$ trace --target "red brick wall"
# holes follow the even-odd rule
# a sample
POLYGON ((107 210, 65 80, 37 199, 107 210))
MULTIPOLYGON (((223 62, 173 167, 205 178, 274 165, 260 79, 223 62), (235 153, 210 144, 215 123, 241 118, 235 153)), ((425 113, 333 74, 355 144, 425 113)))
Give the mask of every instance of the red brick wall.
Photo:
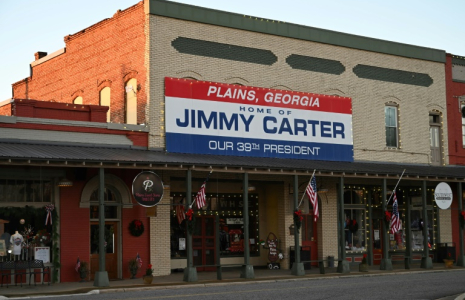
MULTIPOLYGON (((81 261, 90 262, 90 220, 88 208, 79 208, 79 204, 82 191, 88 180, 97 175, 97 169, 88 169, 86 180, 82 181, 74 179, 71 170, 66 177, 73 180, 73 187, 64 188, 60 188, 61 208, 60 206, 61 222, 61 281, 64 282, 79 281, 79 275, 74 269, 78 255, 81 261)), ((143 261, 143 265, 136 277, 142 276, 150 260, 149 253, 149 220, 146 216, 146 209, 130 199, 134 204, 133 208, 122 208, 121 226, 122 264, 123 278, 130 278, 128 264, 130 259, 135 258, 138 252, 143 261), (139 237, 135 237, 130 234, 128 227, 130 222, 136 218, 142 221, 145 229, 143 234, 139 237)), ((111 170, 107 169, 104 173, 110 173, 119 177, 125 182, 130 190, 133 179, 141 170, 111 170)))
POLYGON ((145 54, 145 37, 144 26, 145 18, 143 2, 139 3, 125 10, 116 12, 112 18, 101 21, 77 33, 65 37, 66 52, 58 56, 33 67, 31 77, 13 84, 13 98, 19 98, 51 100, 58 102, 70 103, 79 95, 83 97, 83 104, 99 105, 99 93, 106 85, 111 87, 111 122, 124 123, 125 79, 134 76, 141 88, 138 92, 138 123, 145 123, 146 94, 145 90, 146 72, 144 65, 145 54))
POLYGON ((447 54, 445 67, 446 79, 446 89, 447 109, 448 129, 449 151, 450 158, 449 159, 449 164, 456 165, 465 165, 465 149, 462 143, 462 117, 459 108, 458 100, 457 96, 465 95, 465 83, 453 82, 452 79, 452 58, 450 54, 447 54))
POLYGON ((86 182, 74 182, 72 187, 60 188, 60 234, 61 242, 60 247, 61 269, 61 282, 66 282, 79 281, 79 274, 74 270, 78 256, 81 261, 90 262, 90 221, 88 208, 79 208, 80 196, 86 182))
POLYGON ((11 104, 7 104, 1 107, 0 108, 0 116, 11 116, 11 104))
POLYGON ((14 99, 13 105, 14 109, 13 112, 15 116, 23 117, 55 119, 80 121, 99 122, 106 123, 106 115, 108 110, 107 106, 70 104, 23 99, 14 99))

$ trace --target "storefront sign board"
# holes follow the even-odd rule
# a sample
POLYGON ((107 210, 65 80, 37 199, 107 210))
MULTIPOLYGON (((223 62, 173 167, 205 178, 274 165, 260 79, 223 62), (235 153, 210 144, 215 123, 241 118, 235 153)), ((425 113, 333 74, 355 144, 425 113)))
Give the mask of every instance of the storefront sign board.
POLYGON ((44 264, 45 263, 49 263, 50 261, 50 247, 35 247, 34 250, 34 256, 36 260, 42 260, 44 264))
POLYGON ((134 178, 132 186, 132 192, 135 200, 142 206, 147 207, 151 207, 157 205, 163 197, 163 184, 161 180, 158 175, 149 171, 145 171, 140 173, 134 178))
POLYGON ((237 224, 243 224, 243 218, 226 218, 226 224, 230 225, 237 224))
POLYGON ((436 204, 437 204, 440 209, 444 209, 444 210, 449 208, 451 204, 453 199, 453 195, 452 191, 450 187, 447 183, 443 182, 441 182, 436 186, 434 194, 436 204))
POLYGON ((168 152, 222 155, 301 159, 312 160, 353 161, 352 116, 351 98, 281 90, 172 78, 166 77, 165 82, 165 106, 166 146, 168 152))

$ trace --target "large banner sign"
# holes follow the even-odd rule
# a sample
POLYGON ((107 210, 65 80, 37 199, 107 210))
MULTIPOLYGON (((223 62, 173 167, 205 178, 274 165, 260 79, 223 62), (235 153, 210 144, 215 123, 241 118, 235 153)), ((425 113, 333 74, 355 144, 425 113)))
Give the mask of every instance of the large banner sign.
POLYGON ((351 98, 235 85, 171 78, 165 78, 165 100, 166 146, 168 152, 263 157, 342 161, 353 161, 352 116, 351 98))

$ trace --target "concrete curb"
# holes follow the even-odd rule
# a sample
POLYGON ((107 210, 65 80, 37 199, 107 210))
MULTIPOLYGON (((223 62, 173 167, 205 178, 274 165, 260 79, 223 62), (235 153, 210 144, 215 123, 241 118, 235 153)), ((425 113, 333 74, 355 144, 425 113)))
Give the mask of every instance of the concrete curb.
POLYGON ((453 300, 465 300, 465 293, 461 295, 460 295, 453 300))
MULTIPOLYGON (((455 270, 434 270, 420 271, 398 272, 383 273, 363 274, 356 274, 350 273, 343 275, 335 275, 312 277, 283 278, 281 278, 262 280, 238 281, 226 282, 198 283, 194 284, 187 284, 167 286, 157 286, 149 287, 151 286, 141 287, 133 287, 117 289, 101 289, 100 293, 105 293, 138 291, 157 290, 173 289, 192 288, 199 288, 219 286, 232 285, 257 284, 266 283, 293 281, 318 280, 327 279, 340 279, 350 277, 366 277, 383 276, 402 275, 424 273, 454 272, 464 271, 464 269, 459 269, 455 270)), ((463 298, 456 298, 456 300, 465 300, 465 293, 463 298)))
MULTIPOLYGON (((98 289, 94 289, 84 293, 78 290, 70 290, 70 291, 58 294, 43 295, 15 296, 10 297, 0 296, 0 300, 5 299, 35 299, 74 296, 82 296, 96 294, 104 294, 141 291, 162 290, 191 288, 200 288, 231 285, 260 284, 266 283, 298 281, 332 279, 341 279, 351 277, 365 277, 402 275, 426 273, 453 272, 463 272, 465 269, 461 268, 462 269, 432 270, 404 271, 381 272, 375 271, 362 274, 350 273, 345 274, 333 273, 322 275, 307 275, 296 277, 281 277, 258 279, 244 279, 236 281, 238 279, 232 279, 215 282, 215 281, 191 283, 178 282, 171 282, 164 285, 160 284, 152 286, 137 285, 133 286, 127 286, 98 289)), ((455 297, 455 300, 465 300, 465 294, 455 297)))

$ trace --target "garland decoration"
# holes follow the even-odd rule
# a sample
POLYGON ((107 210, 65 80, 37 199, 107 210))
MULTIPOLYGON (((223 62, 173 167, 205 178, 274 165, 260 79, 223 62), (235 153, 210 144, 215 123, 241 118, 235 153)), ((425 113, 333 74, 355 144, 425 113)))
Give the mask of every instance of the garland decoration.
POLYGON ((46 226, 49 222, 51 226, 53 224, 52 219, 52 215, 51 213, 54 209, 54 204, 49 204, 45 206, 45 209, 47 213, 45 223, 46 226))
POLYGON ((298 211, 297 208, 294 212, 294 216, 293 214, 295 227, 297 230, 297 234, 298 232, 299 234, 302 223, 303 218, 302 213, 303 212, 299 209, 298 211))
POLYGON ((186 217, 187 229, 189 233, 190 234, 192 234, 194 232, 195 222, 194 212, 193 211, 190 207, 186 213, 186 217))
POLYGON ((349 223, 348 226, 349 230, 353 233, 356 233, 358 230, 359 226, 355 219, 353 220, 349 220, 348 223, 349 223))
POLYGON ((130 223, 128 228, 132 236, 138 237, 142 235, 144 231, 144 226, 141 220, 135 219, 130 223))

